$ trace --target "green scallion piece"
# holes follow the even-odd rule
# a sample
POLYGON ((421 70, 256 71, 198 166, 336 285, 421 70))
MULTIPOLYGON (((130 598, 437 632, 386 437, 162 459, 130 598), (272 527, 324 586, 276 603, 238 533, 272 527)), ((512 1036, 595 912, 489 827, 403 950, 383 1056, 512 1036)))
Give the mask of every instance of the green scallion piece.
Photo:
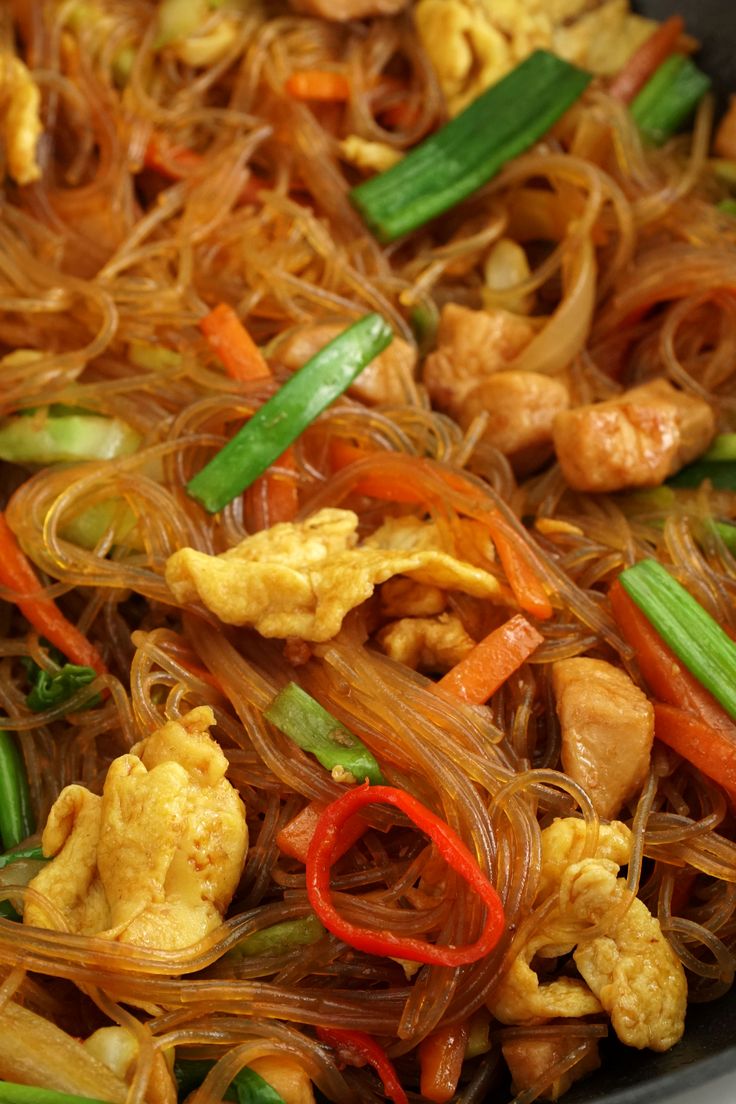
POLYGON ((19 849, 0 855, 0 870, 15 862, 23 860, 48 861, 41 847, 37 846, 31 848, 19 849))
POLYGON ((702 98, 711 89, 711 79, 688 58, 680 54, 674 54, 661 64, 633 101, 629 109, 644 138, 652 144, 661 145, 674 134, 687 122, 702 98))
POLYGON ((736 525, 723 522, 709 521, 707 526, 717 534, 731 553, 736 553, 736 525))
POLYGON ((707 451, 703 454, 702 459, 708 461, 736 461, 736 433, 720 434, 715 438, 707 451))
POLYGON ((26 769, 15 737, 7 731, 0 730, 0 840, 4 850, 12 849, 28 837, 34 829, 26 769))
POLYGON ((314 914, 297 919, 277 923, 248 936, 236 945, 228 954, 235 957, 253 957, 263 955, 279 955, 299 947, 312 945, 320 940, 325 934, 325 929, 314 914))
POLYGON ((718 210, 732 218, 736 218, 736 199, 726 198, 721 201, 716 205, 718 210))
MULTIPOLYGON (((33 683, 32 688, 26 698, 26 703, 33 712, 42 712, 64 703, 80 689, 93 681, 97 676, 97 672, 89 667, 66 663, 54 674, 44 670, 33 663, 30 672, 33 683)), ((94 691, 79 707, 81 711, 101 702, 101 696, 94 691)))
POLYGON ((683 468, 667 480, 669 486, 677 488, 697 488, 706 480, 710 481, 713 487, 718 490, 736 490, 736 462, 730 461, 701 459, 683 468))
POLYGON ((543 136, 582 93, 592 76, 546 51, 538 50, 475 100, 451 121, 412 150, 392 168, 355 187, 350 194, 351 200, 380 241, 390 241, 413 230, 456 205, 492 178, 504 164, 527 149, 543 136))
POLYGON ((287 381, 187 485, 187 492, 212 513, 221 509, 246 488, 272 464, 312 421, 346 390, 364 368, 389 345, 393 337, 392 329, 378 314, 372 313, 353 324, 325 346, 287 381))
POLYGON ((90 1098, 35 1086, 0 1081, 0 1104, 109 1104, 109 1101, 102 1101, 98 1098, 90 1098))
POLYGON ((358 783, 367 779, 372 784, 382 784, 384 780, 376 759, 362 741, 295 683, 291 682, 279 692, 264 713, 267 720, 280 730, 299 747, 312 754, 326 770, 348 772, 358 783))
POLYGON ((713 695, 732 717, 736 719, 736 645, 704 608, 656 560, 646 559, 623 571, 619 577, 621 584, 663 639, 688 669, 713 695))

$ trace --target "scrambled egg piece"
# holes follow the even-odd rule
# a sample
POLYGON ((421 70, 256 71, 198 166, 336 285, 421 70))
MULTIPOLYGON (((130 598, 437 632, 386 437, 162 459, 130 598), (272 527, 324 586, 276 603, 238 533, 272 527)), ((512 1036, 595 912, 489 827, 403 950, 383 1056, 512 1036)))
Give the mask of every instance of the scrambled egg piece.
POLYGON ((349 163, 362 170, 367 171, 383 172, 391 168, 401 160, 403 156, 402 152, 384 142, 370 141, 363 139, 357 135, 350 135, 339 143, 341 157, 349 163))
POLYGON ((9 174, 18 185, 25 185, 40 179, 41 172, 37 157, 37 145, 43 129, 40 117, 41 96, 39 88, 24 63, 8 51, 0 51, 0 126, 9 174))
POLYGON ((165 578, 177 602, 184 604, 200 599, 224 623, 253 626, 263 637, 292 637, 317 642, 329 640, 340 630, 344 616, 371 596, 375 586, 398 574, 447 589, 457 589, 481 598, 495 598, 500 586, 491 574, 438 549, 435 527, 412 518, 388 522, 358 547, 356 513, 327 507, 301 523, 281 523, 244 539, 239 545, 216 557, 188 548, 179 549, 168 559, 165 578))
POLYGON ((414 12, 419 34, 435 69, 451 114, 455 115, 538 47, 549 49, 566 59, 599 74, 613 74, 652 32, 657 24, 630 12, 628 0, 601 0, 591 8, 591 0, 419 0, 414 12))
MULTIPOLYGON (((110 765, 101 798, 78 785, 66 786, 52 808, 42 838, 44 853, 55 857, 30 883, 60 911, 71 931, 164 950, 190 946, 218 926, 238 884, 247 852, 248 834, 242 800, 225 777, 228 761, 208 730, 215 720, 210 707, 197 707, 178 721, 170 721, 110 765)), ((54 927, 53 919, 42 906, 28 902, 23 921, 43 927, 54 927)))
POLYGON ((502 1023, 531 1023, 555 1017, 585 1016, 605 1009, 620 1040, 630 1046, 664 1051, 676 1043, 683 1034, 687 989, 683 967, 645 904, 637 898, 627 903, 626 880, 617 877, 619 866, 627 862, 631 851, 631 831, 619 821, 601 825, 595 855, 581 858, 585 844, 585 824, 572 818, 557 821, 542 832, 542 865, 538 905, 553 896, 556 902, 537 930, 512 963, 511 968, 489 1000, 489 1008, 502 1023), (571 953, 583 980, 562 977, 543 986, 530 964, 534 956, 552 958, 571 953), (601 923, 603 928, 588 939, 587 931, 601 923))

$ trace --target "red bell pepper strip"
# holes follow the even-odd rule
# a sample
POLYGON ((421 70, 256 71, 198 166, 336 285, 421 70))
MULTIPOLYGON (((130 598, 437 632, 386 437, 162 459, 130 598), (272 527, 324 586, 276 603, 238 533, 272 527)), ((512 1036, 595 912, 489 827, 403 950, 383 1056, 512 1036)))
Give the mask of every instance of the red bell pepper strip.
POLYGON ((370 786, 366 784, 351 789, 327 806, 320 818, 308 852, 306 875, 307 894, 313 910, 325 927, 344 942, 368 954, 401 958, 417 962, 455 967, 478 961, 492 951, 503 933, 505 921, 502 904, 496 891, 466 846, 449 825, 406 791, 388 786, 370 786), (486 906, 486 917, 481 936, 473 943, 460 946, 440 946, 412 937, 400 937, 390 932, 370 930, 351 923, 339 915, 332 901, 330 891, 330 872, 341 837, 342 828, 352 815, 367 805, 389 803, 404 812, 414 824, 430 838, 449 865, 478 895, 486 906))
POLYGON ((370 1064, 381 1078, 385 1095, 395 1104, 408 1104, 408 1098, 400 1083, 395 1068, 382 1047, 370 1036, 364 1032, 334 1028, 317 1027, 316 1031, 319 1038, 330 1045, 337 1052, 341 1063, 359 1066, 370 1064))

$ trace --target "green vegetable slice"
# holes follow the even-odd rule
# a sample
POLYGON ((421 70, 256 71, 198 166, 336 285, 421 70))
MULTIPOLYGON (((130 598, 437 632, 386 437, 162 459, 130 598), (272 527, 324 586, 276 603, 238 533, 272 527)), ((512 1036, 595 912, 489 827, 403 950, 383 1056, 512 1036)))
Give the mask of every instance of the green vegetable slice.
POLYGON ((263 715, 299 747, 313 754, 320 764, 328 770, 348 772, 360 783, 366 779, 373 785, 382 784, 384 780, 377 761, 362 741, 295 683, 291 682, 279 692, 263 715))
POLYGON ((298 947, 311 945, 319 941, 325 933, 325 929, 314 914, 290 921, 284 921, 255 932, 238 943, 228 955, 238 957, 251 957, 263 955, 279 955, 298 947))
POLYGON ((483 93, 451 121, 412 150, 397 165, 352 189, 350 198, 378 239, 387 242, 411 231, 454 206, 492 178, 505 163, 533 145, 580 96, 591 80, 592 76, 545 50, 537 50, 500 81, 483 93))
MULTIPOLYGON (((252 1069, 244 1066, 234 1078, 225 1094, 224 1099, 242 1104, 286 1104, 280 1094, 264 1079, 252 1069)), ((177 1060, 174 1069, 179 1091, 179 1098, 182 1099, 201 1084, 214 1063, 206 1060, 177 1060)))
MULTIPOLYGON (((97 673, 91 667, 65 663, 57 673, 52 674, 33 663, 28 663, 28 669, 33 681, 33 686, 26 698, 26 703, 33 712, 43 712, 63 703, 75 694, 77 690, 90 683, 97 677, 97 673)), ((87 709, 101 701, 100 694, 92 693, 78 709, 87 709)))
POLYGON ((0 459, 22 464, 47 465, 55 463, 113 459, 133 454, 138 448, 141 438, 129 425, 117 418, 110 418, 88 413, 58 413, 51 408, 41 408, 30 413, 9 418, 0 425, 0 459))
POLYGON ((702 98, 711 88, 711 79, 688 58, 680 54, 674 54, 661 64, 633 101, 630 108, 631 114, 645 139, 655 145, 660 145, 677 132, 692 114, 702 98))
POLYGON ((14 848, 32 833, 34 825, 25 766, 15 736, 4 730, 0 730, 0 840, 5 851, 14 848))
POLYGON ((31 848, 19 849, 0 855, 0 870, 15 862, 25 860, 44 861, 48 861, 41 847, 37 846, 31 848))
POLYGON ((287 381, 187 485, 187 492, 212 513, 221 509, 246 488, 272 464, 315 418, 346 390, 363 369, 390 344, 393 334, 387 323, 375 313, 364 317, 349 327, 325 346, 287 381))
POLYGON ((732 717, 736 718, 736 645, 700 604, 654 559, 645 559, 620 574, 620 581, 625 590, 645 615, 666 643, 691 672, 714 696, 732 717))
POLYGON ((34 1086, 0 1081, 0 1104, 109 1104, 109 1101, 102 1101, 98 1098, 91 1098, 34 1086))

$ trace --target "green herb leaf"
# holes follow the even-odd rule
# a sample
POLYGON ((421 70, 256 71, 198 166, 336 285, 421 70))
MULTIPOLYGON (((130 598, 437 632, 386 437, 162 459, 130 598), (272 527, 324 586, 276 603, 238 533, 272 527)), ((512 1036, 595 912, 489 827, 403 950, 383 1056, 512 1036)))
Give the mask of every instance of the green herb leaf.
MULTIPOLYGON (((97 673, 90 667, 66 663, 57 673, 52 674, 40 668, 34 663, 35 672, 33 674, 34 685, 26 698, 26 703, 33 712, 43 712, 61 704, 74 695, 76 691, 89 684, 97 677, 97 673)), ((81 710, 89 708, 101 702, 101 696, 95 692, 82 704, 77 707, 81 710)))
MULTIPOLYGON (((280 1094, 266 1081, 252 1069, 245 1067, 236 1075, 225 1094, 224 1099, 237 1102, 237 1104, 286 1104, 280 1094)), ((174 1071, 179 1089, 179 1096, 181 1100, 201 1084, 214 1063, 206 1060, 177 1060, 175 1064, 174 1071)))

